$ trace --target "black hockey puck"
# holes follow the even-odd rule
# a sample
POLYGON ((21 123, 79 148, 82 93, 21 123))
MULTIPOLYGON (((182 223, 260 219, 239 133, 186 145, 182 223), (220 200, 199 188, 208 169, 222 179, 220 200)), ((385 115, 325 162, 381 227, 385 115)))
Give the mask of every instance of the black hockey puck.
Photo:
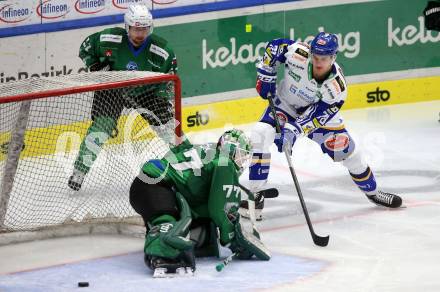
POLYGON ((89 287, 89 282, 78 282, 78 287, 89 287))

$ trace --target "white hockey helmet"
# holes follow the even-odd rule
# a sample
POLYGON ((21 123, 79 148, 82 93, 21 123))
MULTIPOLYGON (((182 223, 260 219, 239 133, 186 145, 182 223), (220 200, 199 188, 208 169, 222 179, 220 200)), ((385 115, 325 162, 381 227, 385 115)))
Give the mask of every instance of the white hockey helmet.
POLYGON ((151 34, 153 30, 153 18, 148 8, 145 4, 137 3, 135 4, 131 4, 128 8, 127 12, 125 13, 124 18, 125 26, 128 33, 129 27, 149 27, 149 34, 151 34))

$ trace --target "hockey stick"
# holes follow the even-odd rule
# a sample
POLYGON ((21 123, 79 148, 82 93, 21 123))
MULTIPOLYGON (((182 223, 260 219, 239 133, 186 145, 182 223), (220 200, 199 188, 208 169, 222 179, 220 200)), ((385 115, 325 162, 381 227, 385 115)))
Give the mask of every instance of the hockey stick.
POLYGON ((248 189, 248 188, 243 185, 239 183, 239 185, 246 193, 249 197, 249 193, 251 194, 250 196, 255 198, 258 197, 262 196, 265 198, 274 198, 278 197, 279 193, 278 189, 274 188, 269 188, 261 190, 255 193, 255 194, 248 189))
MULTIPOLYGON (((324 237, 317 235, 314 231, 307 209, 299 184, 298 180, 295 173, 289 152, 288 147, 284 147, 284 153, 289 166, 290 172, 295 185, 296 190, 301 204, 306 221, 314 243, 319 246, 323 247, 328 245, 329 235, 324 237)), ((278 117, 276 113, 275 107, 273 103, 272 96, 268 96, 269 105, 274 119, 277 133, 281 135, 281 129, 278 117)))
POLYGON ((265 198, 274 198, 278 197, 279 193, 279 191, 275 188, 267 188, 269 189, 264 189, 255 193, 255 197, 263 196, 265 198))
POLYGON ((233 253, 225 259, 220 263, 216 265, 216 268, 215 266, 217 272, 221 272, 233 259, 233 258, 236 254, 237 253, 233 253))

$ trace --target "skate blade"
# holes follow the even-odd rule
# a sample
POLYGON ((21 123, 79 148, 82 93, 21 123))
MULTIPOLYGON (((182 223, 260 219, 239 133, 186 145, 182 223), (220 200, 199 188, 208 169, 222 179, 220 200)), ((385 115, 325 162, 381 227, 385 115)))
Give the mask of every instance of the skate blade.
POLYGON ((167 278, 186 277, 190 277, 194 275, 194 273, 190 267, 185 267, 187 268, 182 267, 175 270, 177 271, 174 273, 168 273, 166 268, 157 268, 155 269, 153 274, 153 278, 167 278))

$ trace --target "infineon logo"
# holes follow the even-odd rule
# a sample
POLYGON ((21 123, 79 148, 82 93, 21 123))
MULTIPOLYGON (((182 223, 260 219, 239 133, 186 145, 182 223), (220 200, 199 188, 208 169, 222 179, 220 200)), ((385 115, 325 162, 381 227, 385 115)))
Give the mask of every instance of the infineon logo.
POLYGON ((44 1, 39 5, 38 5, 36 10, 38 15, 45 19, 55 19, 60 18, 64 16, 68 13, 69 13, 68 5, 64 3, 60 4, 57 4, 57 1, 48 0, 44 1))
POLYGON ((26 7, 27 8, 17 7, 18 6, 11 4, 7 4, 9 5, 0 6, 0 22, 11 23, 18 23, 24 21, 30 17, 32 13, 30 9, 26 7))
POLYGON ((105 0, 77 0, 75 4, 75 10, 82 14, 95 14, 100 12, 104 10, 105 8, 105 0))
POLYGON ((130 4, 137 3, 145 3, 145 0, 112 0, 112 4, 116 7, 120 9, 127 9, 130 4))

